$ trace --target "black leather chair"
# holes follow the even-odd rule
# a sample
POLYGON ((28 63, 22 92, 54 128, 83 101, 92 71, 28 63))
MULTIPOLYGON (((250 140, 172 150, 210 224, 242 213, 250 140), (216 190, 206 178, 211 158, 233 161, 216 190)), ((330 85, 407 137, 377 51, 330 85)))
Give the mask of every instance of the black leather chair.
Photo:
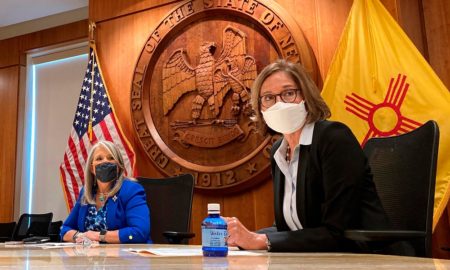
POLYGON ((189 238, 195 237, 195 233, 189 232, 190 226, 194 181, 193 175, 187 174, 165 178, 154 178, 138 177, 137 179, 146 191, 147 201, 150 211, 151 233, 151 238, 154 243, 162 244, 166 243, 173 244, 187 244, 189 238))
MULTIPOLYGON (((369 160, 378 194, 392 226, 392 231, 345 230, 345 237, 352 240, 363 241, 378 246, 393 244, 399 241, 406 241, 414 250, 412 254, 405 251, 393 252, 399 255, 410 255, 422 257, 431 257, 432 222, 434 201, 436 171, 439 141, 439 129, 436 121, 429 121, 415 130, 398 136, 369 139, 364 147, 364 151, 369 160)), ((394 251, 387 249, 384 251, 390 250, 386 253, 394 251)))
POLYGON ((17 241, 23 240, 25 238, 31 237, 35 236, 48 237, 48 233, 50 225, 53 215, 53 213, 37 214, 33 214, 24 213, 20 217, 16 227, 14 231, 12 240, 17 241))
POLYGON ((12 240, 12 238, 15 226, 16 226, 16 222, 9 222, 7 223, 0 223, 0 242, 4 242, 12 240))
POLYGON ((51 222, 48 232, 48 236, 49 236, 51 242, 59 242, 61 241, 60 236, 60 232, 63 221, 60 220, 60 221, 51 222))

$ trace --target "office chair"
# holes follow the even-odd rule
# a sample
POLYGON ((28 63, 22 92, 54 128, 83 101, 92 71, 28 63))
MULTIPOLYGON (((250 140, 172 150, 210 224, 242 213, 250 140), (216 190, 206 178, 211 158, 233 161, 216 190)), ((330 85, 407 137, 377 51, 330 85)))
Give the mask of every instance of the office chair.
POLYGON ((12 240, 17 241, 23 240, 25 238, 36 236, 40 236, 44 237, 48 236, 49 227, 54 213, 36 214, 31 214, 23 213, 20 217, 16 227, 14 231, 12 240))
POLYGON ((193 176, 189 174, 185 174, 177 176, 159 179, 142 177, 137 177, 138 181, 144 188, 146 192, 147 202, 150 209, 151 238, 154 243, 187 244, 187 240, 195 236, 195 234, 189 231, 191 215, 194 180, 193 176))
POLYGON ((59 242, 61 241, 60 236, 60 232, 63 221, 60 220, 60 221, 51 222, 50 227, 49 225, 48 235, 50 239, 51 242, 59 242))
POLYGON ((0 223, 0 242, 3 242, 10 241, 12 238, 15 226, 16 226, 16 222, 9 222, 7 223, 0 223))
MULTIPOLYGON (((375 244, 390 244, 400 241, 406 241, 413 247, 415 256, 424 257, 431 257, 432 220, 434 200, 436 171, 439 141, 439 129, 435 121, 429 121, 415 130, 398 136, 369 139, 364 147, 364 151, 367 157, 373 173, 373 178, 382 204, 392 226, 392 230, 386 231, 356 230, 348 230, 344 232, 346 238, 357 241, 363 241, 375 244)), ((401 253, 397 255, 413 255, 401 253)))

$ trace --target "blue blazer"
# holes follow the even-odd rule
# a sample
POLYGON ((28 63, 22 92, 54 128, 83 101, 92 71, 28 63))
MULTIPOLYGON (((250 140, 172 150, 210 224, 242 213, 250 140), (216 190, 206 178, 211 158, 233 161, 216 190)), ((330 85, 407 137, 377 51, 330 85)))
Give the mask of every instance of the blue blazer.
MULTIPOLYGON (((152 243, 150 236, 150 214, 146 199, 146 195, 144 189, 139 183, 124 179, 121 187, 119 191, 115 196, 108 198, 106 205, 107 211, 106 221, 108 230, 119 230, 119 238, 121 243, 152 243)), ((61 240, 68 230, 77 230, 81 232, 86 232, 85 221, 88 211, 88 205, 82 205, 80 202, 84 192, 83 188, 80 193, 77 201, 63 225, 61 229, 61 240)))

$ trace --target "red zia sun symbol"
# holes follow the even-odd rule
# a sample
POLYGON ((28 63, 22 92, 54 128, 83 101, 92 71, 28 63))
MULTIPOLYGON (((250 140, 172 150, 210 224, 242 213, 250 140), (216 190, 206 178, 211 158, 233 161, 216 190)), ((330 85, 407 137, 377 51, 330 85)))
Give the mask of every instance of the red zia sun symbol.
POLYGON ((354 93, 353 92, 350 96, 346 95, 344 103, 347 105, 345 109, 358 117, 368 122, 369 126, 369 130, 361 144, 363 146, 371 137, 382 137, 398 135, 415 129, 422 124, 402 115, 400 109, 410 85, 406 81, 406 76, 399 74, 394 83, 394 78, 391 78, 386 96, 383 102, 375 104, 354 93))

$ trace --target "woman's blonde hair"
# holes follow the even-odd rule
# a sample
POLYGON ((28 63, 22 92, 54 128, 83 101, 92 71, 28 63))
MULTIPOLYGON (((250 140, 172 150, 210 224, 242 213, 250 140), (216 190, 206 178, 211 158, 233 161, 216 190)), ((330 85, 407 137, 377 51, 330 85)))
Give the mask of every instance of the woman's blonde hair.
POLYGON ((108 151, 112 156, 117 163, 119 168, 118 177, 109 193, 109 196, 116 194, 120 189, 123 182, 124 176, 124 161, 122 156, 117 146, 109 141, 98 141, 91 149, 88 155, 84 171, 84 177, 85 181, 84 186, 84 193, 80 203, 85 204, 96 204, 94 192, 95 193, 96 182, 95 175, 91 171, 91 167, 93 163, 94 153, 98 148, 102 147, 108 151))
POLYGON ((311 123, 317 121, 326 119, 330 117, 331 113, 329 108, 321 96, 318 88, 301 64, 293 63, 283 59, 279 59, 264 68, 259 74, 253 84, 251 94, 251 101, 253 112, 252 120, 256 122, 260 130, 264 130, 265 124, 261 114, 260 93, 261 87, 265 80, 274 73, 281 72, 288 74, 298 87, 304 100, 306 109, 309 112, 305 123, 311 123))

